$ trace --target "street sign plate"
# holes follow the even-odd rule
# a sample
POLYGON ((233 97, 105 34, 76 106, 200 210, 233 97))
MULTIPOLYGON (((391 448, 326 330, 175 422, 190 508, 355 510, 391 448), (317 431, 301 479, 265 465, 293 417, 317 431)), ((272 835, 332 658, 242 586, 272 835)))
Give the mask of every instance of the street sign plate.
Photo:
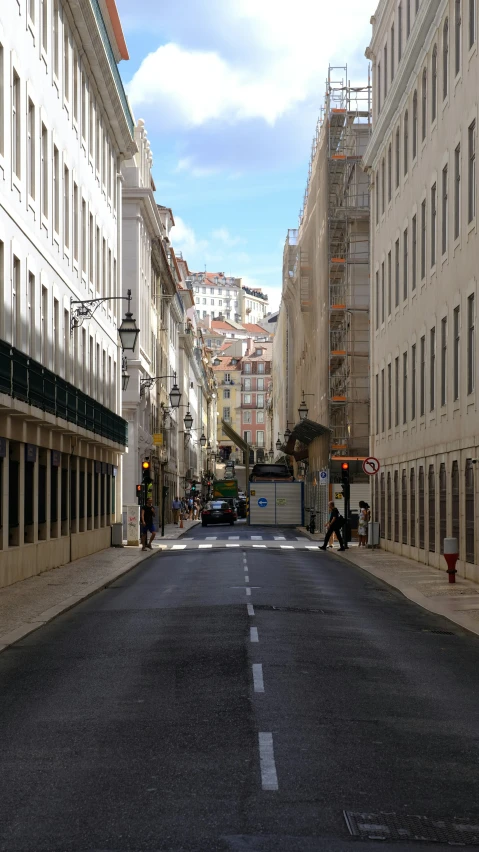
POLYGON ((380 468, 380 463, 378 459, 374 457, 369 457, 363 460, 362 466, 364 473, 370 476, 373 476, 377 474, 380 468))
POLYGON ((268 501, 267 499, 263 497, 258 499, 258 505, 260 508, 264 508, 267 507, 268 503, 268 501))

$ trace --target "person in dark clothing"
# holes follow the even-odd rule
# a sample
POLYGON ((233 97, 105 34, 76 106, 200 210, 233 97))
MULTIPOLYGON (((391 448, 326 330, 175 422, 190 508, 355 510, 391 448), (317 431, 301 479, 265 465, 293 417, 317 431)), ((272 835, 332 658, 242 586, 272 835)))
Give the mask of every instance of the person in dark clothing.
POLYGON ((328 529, 323 544, 319 549, 326 550, 328 545, 328 541, 334 532, 340 545, 339 550, 344 552, 345 549, 341 533, 342 521, 339 511, 335 506, 334 502, 330 501, 329 505, 330 515, 328 525, 328 529))
POLYGON ((149 498, 141 510, 141 535, 142 551, 146 551, 148 549, 152 549, 152 542, 154 539, 156 534, 155 530, 154 521, 155 512, 153 507, 151 498, 149 498), (148 532, 152 533, 148 544, 148 532))

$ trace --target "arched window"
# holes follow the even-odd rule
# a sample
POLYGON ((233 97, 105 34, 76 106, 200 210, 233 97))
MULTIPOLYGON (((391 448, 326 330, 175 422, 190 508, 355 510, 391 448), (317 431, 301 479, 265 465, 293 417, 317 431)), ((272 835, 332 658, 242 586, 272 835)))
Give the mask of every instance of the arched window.
POLYGON ((443 28, 443 46, 442 50, 443 58, 443 99, 447 98, 448 92, 448 77, 449 69, 448 65, 449 61, 449 43, 448 18, 446 18, 443 28))
POLYGON ((391 475, 389 471, 387 474, 387 492, 386 496, 387 514, 386 537, 389 540, 391 540, 391 475))
POLYGON ((411 467, 410 474, 410 544, 414 547, 416 543, 416 496, 415 473, 415 469, 411 467))
POLYGON ((407 533, 407 523, 408 519, 407 504, 407 474, 404 468, 402 472, 401 485, 402 515, 402 544, 408 544, 407 533))
POLYGON ((441 555, 444 551, 444 539, 447 535, 447 484, 446 467, 444 463, 441 463, 439 473, 439 501, 440 549, 441 555))
POLYGON ((471 458, 466 460, 465 477, 465 521, 466 543, 466 562, 475 563, 475 534, 474 513, 475 509, 474 488, 474 466, 471 458))
POLYGON ((413 100, 412 141, 412 155, 414 161, 417 155, 418 131, 418 100, 417 91, 416 89, 413 96, 413 100))
POLYGON ((435 483, 435 476, 434 465, 430 465, 428 473, 428 489, 429 539, 429 552, 436 552, 435 537, 435 520, 436 506, 435 483))
POLYGON ((426 69, 423 70, 422 79, 421 93, 422 101, 422 121, 421 136, 423 142, 426 137, 427 108, 427 74, 426 69))
POLYGON ((452 537, 457 539, 459 548, 460 550, 460 494, 459 473, 458 462, 454 461, 452 464, 451 475, 451 495, 452 503, 451 507, 452 523, 452 537))
POLYGON ((394 472, 394 541, 399 543, 399 475, 397 469, 394 472))
POLYGON ((424 516, 425 512, 425 492, 424 469, 421 465, 419 468, 418 481, 418 498, 419 536, 419 548, 424 550, 425 544, 425 520, 424 516))
POLYGON ((384 473, 381 473, 380 486, 380 537, 384 538, 386 530, 385 529, 385 508, 386 510, 385 501, 385 478, 384 473))
POLYGON ((462 33, 461 10, 461 0, 455 0, 455 17, 454 21, 455 29, 455 56, 454 60, 455 68, 455 76, 459 74, 461 63, 461 43, 462 33))
POLYGON ((437 45, 434 45, 432 56, 432 70, 431 93, 431 122, 435 122, 437 115, 437 45))
POLYGON ((408 110, 406 110, 404 117, 404 149, 403 153, 404 159, 404 175, 406 175, 408 171, 408 137, 409 133, 408 114, 408 110))

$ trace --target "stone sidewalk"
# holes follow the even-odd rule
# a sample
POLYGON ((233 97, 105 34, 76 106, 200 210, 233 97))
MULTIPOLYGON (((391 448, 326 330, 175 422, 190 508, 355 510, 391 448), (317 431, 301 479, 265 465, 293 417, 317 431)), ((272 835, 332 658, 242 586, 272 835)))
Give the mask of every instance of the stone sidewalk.
POLYGON ((185 521, 183 530, 173 524, 165 526, 165 538, 154 542, 154 551, 143 552, 137 547, 109 548, 60 567, 0 589, 0 651, 37 629, 63 612, 89 597, 129 571, 141 562, 151 557, 161 546, 161 541, 178 539, 199 521, 185 521))

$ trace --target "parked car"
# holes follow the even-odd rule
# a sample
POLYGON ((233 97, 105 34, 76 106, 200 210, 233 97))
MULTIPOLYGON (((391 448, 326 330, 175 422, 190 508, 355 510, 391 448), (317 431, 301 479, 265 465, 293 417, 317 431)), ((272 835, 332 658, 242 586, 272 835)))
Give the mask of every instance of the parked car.
POLYGON ((227 501, 209 501, 202 510, 201 516, 202 526, 205 527, 211 524, 228 523, 232 526, 236 519, 236 511, 231 507, 227 501))

